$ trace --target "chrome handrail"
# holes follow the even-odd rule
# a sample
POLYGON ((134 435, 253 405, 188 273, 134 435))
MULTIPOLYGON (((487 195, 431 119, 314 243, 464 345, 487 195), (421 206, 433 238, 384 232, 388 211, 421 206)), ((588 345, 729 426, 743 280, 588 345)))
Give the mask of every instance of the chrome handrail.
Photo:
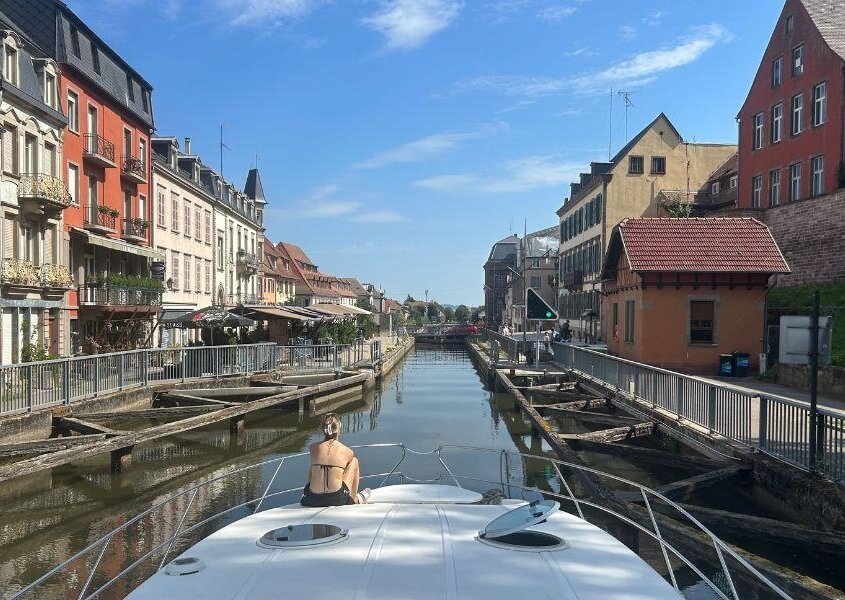
MULTIPOLYGON (((393 476, 402 481, 434 483, 450 479, 460 488, 462 481, 500 485, 504 494, 505 487, 537 492, 573 504, 578 516, 586 521, 582 507, 587 506, 617 518, 647 535, 658 543, 668 570, 672 586, 679 589, 669 558, 669 551, 685 564, 723 600, 738 600, 738 594, 731 574, 725 561, 724 553, 731 557, 761 584, 780 597, 789 600, 790 596, 743 558, 682 507, 658 492, 636 482, 589 467, 542 455, 463 445, 441 445, 429 451, 415 451, 400 443, 376 443, 351 446, 352 450, 383 448, 396 448, 401 450, 400 457, 388 472, 362 475, 361 480, 381 478, 380 488, 393 476), (656 498, 670 506, 710 538, 714 546, 730 596, 721 589, 661 534, 649 497, 656 498), (570 469, 609 479, 638 489, 642 495, 653 530, 614 509, 575 495, 560 468, 570 469), (500 482, 455 474, 446 463, 442 454, 448 450, 479 452, 499 455, 500 482), (544 461, 550 464, 566 493, 511 482, 507 464, 509 456, 544 461), (434 455, 445 472, 433 479, 416 479, 403 473, 400 468, 408 454, 417 455, 434 455)), ((84 556, 98 551, 97 557, 90 569, 78 598, 94 598, 155 554, 166 548, 157 569, 164 568, 173 546, 178 539, 236 510, 255 505, 252 515, 258 512, 265 500, 301 490, 300 486, 270 493, 284 464, 292 459, 308 456, 309 451, 282 456, 243 466, 202 481, 159 501, 96 540, 12 595, 12 599, 23 598, 47 580, 84 556), (90 594, 85 595, 94 579, 99 565, 111 541, 115 536, 146 516, 188 494, 190 500, 180 516, 175 532, 151 548, 90 594), (183 529, 187 517, 201 488, 245 471, 274 464, 276 468, 261 495, 206 517, 183 529)))

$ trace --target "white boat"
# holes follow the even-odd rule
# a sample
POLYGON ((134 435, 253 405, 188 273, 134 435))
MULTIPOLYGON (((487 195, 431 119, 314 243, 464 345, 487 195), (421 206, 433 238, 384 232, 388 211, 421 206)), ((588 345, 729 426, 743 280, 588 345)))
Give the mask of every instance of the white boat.
POLYGON ((790 597, 682 509, 650 488, 585 467, 544 457, 457 446, 442 446, 428 453, 417 453, 395 443, 355 448, 391 448, 402 454, 390 471, 362 477, 377 482, 368 504, 312 509, 296 503, 269 508, 265 506, 295 490, 272 491, 281 468, 303 453, 244 467, 185 490, 149 508, 18 592, 14 597, 37 597, 39 587, 81 562, 91 566, 86 579, 76 572, 78 598, 127 596, 133 600, 285 598, 331 599, 480 598, 487 600, 516 597, 612 600, 659 600, 685 597, 675 573, 683 566, 696 576, 695 597, 741 599, 739 580, 773 597, 790 597), (175 532, 136 558, 115 576, 94 587, 97 570, 115 534, 124 535, 140 519, 183 505, 175 532), (549 489, 541 490, 504 480, 489 481, 453 473, 442 456, 445 450, 484 453, 505 464, 528 459, 548 461, 555 480, 549 489), (187 521, 198 492, 254 466, 271 475, 262 495, 243 504, 187 521), (714 561, 700 567, 680 553, 662 534, 652 507, 658 501, 674 508, 713 542, 714 561), (572 479, 606 478, 642 492, 645 522, 573 493, 572 479), (607 531, 585 519, 585 514, 598 514, 634 528, 654 541, 661 573, 607 531), (400 470, 407 454, 430 455, 443 468, 439 476, 419 483, 400 470), (254 512, 214 531, 175 556, 170 553, 175 543, 246 507, 254 512), (471 481, 477 489, 494 484, 500 493, 483 495, 467 487, 471 481), (142 572, 150 574, 138 585, 125 583, 142 572), (722 569, 711 578, 714 563, 722 569))

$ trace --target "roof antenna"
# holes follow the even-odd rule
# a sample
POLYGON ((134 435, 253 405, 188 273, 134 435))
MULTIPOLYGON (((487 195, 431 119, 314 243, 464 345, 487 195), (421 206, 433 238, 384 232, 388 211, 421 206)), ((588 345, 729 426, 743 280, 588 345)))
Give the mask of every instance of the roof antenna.
POLYGON ((609 120, 609 129, 608 152, 608 161, 612 160, 611 159, 612 135, 613 96, 613 89, 611 86, 610 91, 610 97, 609 120))
POLYGON ((259 166, 260 155, 257 153, 254 154, 255 165, 255 169, 257 170, 259 166))
POLYGON ((619 91, 618 95, 624 99, 625 109, 625 141, 626 145, 628 141, 628 109, 635 106, 633 102, 630 97, 634 93, 629 91, 619 91))
POLYGON ((228 126, 225 124, 220 124, 219 129, 220 127, 220 176, 223 177, 223 170, 224 160, 223 162, 224 149, 232 149, 224 143, 223 139, 224 128, 228 126))

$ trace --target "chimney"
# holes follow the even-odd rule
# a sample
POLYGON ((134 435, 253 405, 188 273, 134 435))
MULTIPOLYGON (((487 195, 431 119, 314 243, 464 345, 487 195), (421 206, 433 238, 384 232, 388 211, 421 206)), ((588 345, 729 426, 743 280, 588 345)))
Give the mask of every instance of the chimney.
POLYGON ((187 136, 184 140, 184 153, 187 155, 191 155, 191 138, 187 136))

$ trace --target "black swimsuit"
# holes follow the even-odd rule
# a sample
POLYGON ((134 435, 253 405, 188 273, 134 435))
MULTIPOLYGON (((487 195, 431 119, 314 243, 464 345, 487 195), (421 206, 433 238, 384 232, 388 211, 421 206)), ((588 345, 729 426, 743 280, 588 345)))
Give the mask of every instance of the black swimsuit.
MULTIPOLYGON (((309 507, 317 507, 340 506, 354 504, 354 500, 351 496, 346 482, 342 482, 341 488, 332 492, 315 493, 310 490, 310 480, 304 488, 301 505, 309 507)), ((319 467, 323 470, 325 484, 324 487, 328 487, 329 477, 329 469, 334 468, 345 470, 345 468, 338 465, 314 464, 310 467, 319 467)))

